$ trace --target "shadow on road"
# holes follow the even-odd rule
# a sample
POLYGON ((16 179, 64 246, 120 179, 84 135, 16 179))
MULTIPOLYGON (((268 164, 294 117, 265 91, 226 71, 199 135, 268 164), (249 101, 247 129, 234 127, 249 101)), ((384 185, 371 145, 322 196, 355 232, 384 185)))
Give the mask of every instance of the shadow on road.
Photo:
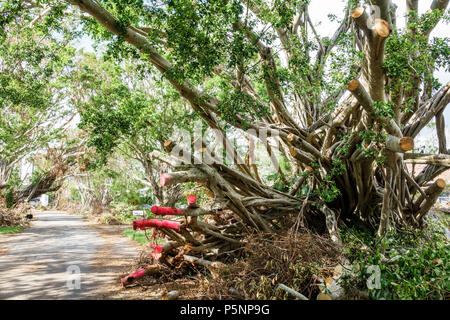
POLYGON ((70 215, 59 212, 47 212, 36 213, 35 219, 27 230, 18 234, 0 237, 0 248, 6 247, 5 253, 0 255, 0 299, 96 299, 105 297, 102 288, 109 284, 117 282, 119 268, 114 268, 114 262, 121 261, 120 266, 124 266, 124 260, 129 261, 135 258, 138 253, 135 247, 129 244, 125 238, 116 235, 114 239, 110 237, 106 240, 97 230, 91 227, 79 216, 70 215), (99 254, 103 255, 99 260, 99 254))

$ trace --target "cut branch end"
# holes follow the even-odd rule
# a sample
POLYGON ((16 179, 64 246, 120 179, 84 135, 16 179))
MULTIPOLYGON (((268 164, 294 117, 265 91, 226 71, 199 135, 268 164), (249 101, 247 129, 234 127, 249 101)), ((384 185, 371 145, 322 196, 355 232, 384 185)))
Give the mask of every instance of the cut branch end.
POLYGON ((389 24, 388 22, 382 19, 374 19, 374 30, 377 34, 378 36, 382 38, 386 38, 388 37, 390 33, 389 24))
POLYGON ((294 134, 292 133, 288 134, 287 137, 288 141, 292 142, 295 138, 294 134))
POLYGON ((166 186, 169 179, 169 175, 162 173, 164 174, 161 174, 160 178, 160 182, 161 186, 166 186))
POLYGON ((359 18, 364 12, 366 10, 362 7, 358 7, 356 8, 355 8, 351 14, 351 17, 355 19, 359 18))
POLYGON ((297 153, 294 147, 290 146, 292 147, 289 147, 289 149, 291 156, 295 157, 297 154, 297 153))
POLYGON ((399 145, 402 150, 406 152, 412 150, 414 147, 414 139, 410 137, 403 137, 399 139, 399 145))
POLYGON ((164 149, 168 152, 171 152, 173 149, 175 145, 175 144, 172 140, 169 140, 165 141, 163 145, 164 149))
POLYGON ((359 86, 359 81, 356 79, 350 81, 346 88, 347 90, 352 91, 356 90, 359 86))
POLYGON ((436 184, 440 189, 444 189, 446 185, 446 184, 445 180, 444 180, 440 178, 436 180, 436 184))

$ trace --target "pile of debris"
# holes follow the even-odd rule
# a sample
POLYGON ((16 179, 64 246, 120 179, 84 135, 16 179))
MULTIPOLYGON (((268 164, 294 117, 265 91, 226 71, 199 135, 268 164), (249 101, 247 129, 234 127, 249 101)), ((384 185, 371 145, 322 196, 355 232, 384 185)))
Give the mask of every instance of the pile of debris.
POLYGON ((283 221, 283 224, 290 227, 287 231, 275 234, 269 233, 250 233, 237 245, 221 246, 220 237, 229 239, 231 232, 224 233, 220 226, 236 225, 231 211, 229 215, 224 209, 219 215, 202 216, 202 220, 196 220, 202 209, 197 206, 197 198, 191 194, 187 198, 188 208, 177 208, 154 206, 150 209, 154 215, 161 216, 161 219, 142 219, 133 221, 133 230, 153 230, 152 238, 134 272, 121 279, 122 285, 127 288, 133 284, 153 284, 157 282, 174 281, 193 274, 197 274, 198 283, 205 297, 216 299, 300 299, 304 300, 315 299, 340 299, 342 294, 325 294, 330 291, 342 292, 339 285, 336 290, 327 287, 335 282, 334 268, 342 262, 342 252, 328 236, 325 232, 321 234, 313 231, 297 218, 292 221, 283 221), (206 233, 200 227, 206 223, 215 229, 206 233), (185 229, 193 224, 198 227, 189 232, 185 229), (166 243, 158 243, 158 239, 169 238, 166 243))
MULTIPOLYGON (((136 282, 142 285, 151 285, 157 282, 175 281, 188 275, 197 274, 199 289, 204 293, 203 298, 222 299, 301 299, 305 300, 314 299, 323 291, 324 280, 333 276, 334 267, 341 262, 341 254, 330 239, 311 232, 305 228, 301 230, 297 227, 283 235, 257 234, 249 235, 245 240, 246 245, 242 248, 214 255, 215 260, 209 260, 212 256, 198 257, 189 245, 179 246, 173 241, 169 241, 163 244, 148 243, 149 251, 144 251, 134 272, 121 279, 123 287, 128 287, 136 282)), ((152 228, 155 233, 169 230, 180 231, 180 221, 171 219, 142 219, 133 222, 133 228, 144 230, 152 228)), ((183 209, 152 207, 153 214, 173 215, 182 214, 183 209)), ((188 202, 191 207, 195 204, 195 196, 190 196, 188 202)))
MULTIPOLYGON (((180 245, 180 243, 175 241, 168 241, 163 244, 158 244, 156 240, 169 235, 175 235, 178 233, 188 236, 190 235, 182 230, 186 222, 176 218, 170 219, 142 219, 133 221, 132 225, 134 230, 145 230, 152 229, 153 233, 151 242, 146 246, 152 251, 149 254, 141 256, 141 262, 138 270, 121 279, 122 284, 125 288, 129 286, 139 279, 151 278, 163 278, 169 276, 171 280, 181 277, 191 271, 203 271, 214 274, 221 268, 225 266, 221 261, 210 261, 197 256, 200 251, 205 254, 209 246, 215 246, 215 241, 208 245, 196 247, 188 244, 180 245)), ((198 208, 196 204, 197 198, 193 195, 187 196, 188 208, 184 209, 155 206, 151 208, 152 213, 160 216, 183 217, 186 210, 194 210, 198 208)), ((193 243, 199 241, 196 239, 192 238, 193 243)))
POLYGON ((208 297, 212 299, 288 299, 315 300, 322 290, 323 280, 332 276, 335 266, 341 262, 341 254, 335 247, 330 239, 309 232, 305 229, 295 233, 288 232, 283 235, 264 235, 258 234, 247 237, 247 244, 238 257, 225 268, 220 269, 218 276, 214 277, 205 288, 208 297))
POLYGON ((26 206, 22 205, 20 205, 16 208, 11 209, 5 208, 1 208, 0 206, 0 226, 20 226, 24 227, 28 224, 29 220, 28 218, 27 220, 27 210, 26 206))

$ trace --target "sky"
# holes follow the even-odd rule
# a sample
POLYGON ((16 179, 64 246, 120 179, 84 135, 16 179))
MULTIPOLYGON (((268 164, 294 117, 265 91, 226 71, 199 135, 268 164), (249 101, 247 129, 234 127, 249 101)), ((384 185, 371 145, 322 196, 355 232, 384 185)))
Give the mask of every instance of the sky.
MULTIPOLYGON (((334 33, 338 26, 338 22, 332 22, 328 19, 328 15, 332 14, 342 18, 344 15, 344 10, 347 0, 311 0, 309 8, 310 16, 317 32, 322 36, 327 36, 331 37, 334 33)), ((417 147, 430 144, 437 145, 437 137, 434 129, 430 128, 425 128, 415 140, 417 147)), ((397 24, 398 28, 404 28, 405 24, 406 0, 392 0, 393 3, 397 5, 397 24)), ((430 36, 450 37, 450 26, 441 22, 433 31, 430 36)), ((93 52, 93 41, 86 36, 76 43, 76 47, 81 48, 86 51, 93 52)), ((439 70, 434 73, 442 85, 450 81, 450 74, 444 70, 439 70)), ((446 130, 447 144, 450 145, 450 109, 447 108, 444 114, 446 122, 446 130)), ((421 0, 419 3, 419 14, 425 13, 430 7, 432 0, 421 0)))

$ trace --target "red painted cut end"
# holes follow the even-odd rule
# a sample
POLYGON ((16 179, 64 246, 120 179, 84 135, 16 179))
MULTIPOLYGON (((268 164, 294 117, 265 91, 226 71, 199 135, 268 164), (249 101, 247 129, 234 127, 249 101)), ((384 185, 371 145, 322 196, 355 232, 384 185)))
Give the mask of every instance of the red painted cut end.
POLYGON ((150 243, 148 243, 147 246, 151 248, 153 248, 153 250, 151 254, 154 260, 155 259, 157 262, 162 255, 162 247, 156 244, 150 243))
POLYGON ((158 252, 156 253, 161 253, 162 251, 162 246, 151 243, 148 243, 147 246, 154 249, 154 251, 158 252))
MULTIPOLYGON (((133 228, 137 229, 138 228, 142 230, 150 228, 167 228, 179 230, 180 228, 180 222, 178 221, 169 220, 155 219, 143 219, 141 220, 137 220, 133 222, 133 228)), ((161 208, 164 209, 175 210, 175 212, 170 214, 172 214, 172 215, 177 213, 179 209, 165 208, 161 208)))
POLYGON ((145 268, 144 268, 130 274, 127 276, 121 279, 121 282, 124 287, 131 283, 136 279, 141 278, 145 273, 145 268))
POLYGON ((162 254, 162 247, 158 245, 150 243, 149 242, 148 247, 154 248, 154 249, 151 254, 153 258, 157 261, 161 258, 162 254))
POLYGON ((161 186, 166 186, 168 178, 168 175, 163 173, 163 174, 160 175, 160 182, 161 186))
POLYGON ((196 199, 197 200, 195 195, 190 195, 187 197, 187 201, 189 205, 192 205, 196 203, 196 199))
POLYGON ((153 207, 152 208, 152 213, 156 214, 157 215, 174 215, 181 214, 182 212, 182 210, 177 208, 165 207, 155 206, 153 207))

